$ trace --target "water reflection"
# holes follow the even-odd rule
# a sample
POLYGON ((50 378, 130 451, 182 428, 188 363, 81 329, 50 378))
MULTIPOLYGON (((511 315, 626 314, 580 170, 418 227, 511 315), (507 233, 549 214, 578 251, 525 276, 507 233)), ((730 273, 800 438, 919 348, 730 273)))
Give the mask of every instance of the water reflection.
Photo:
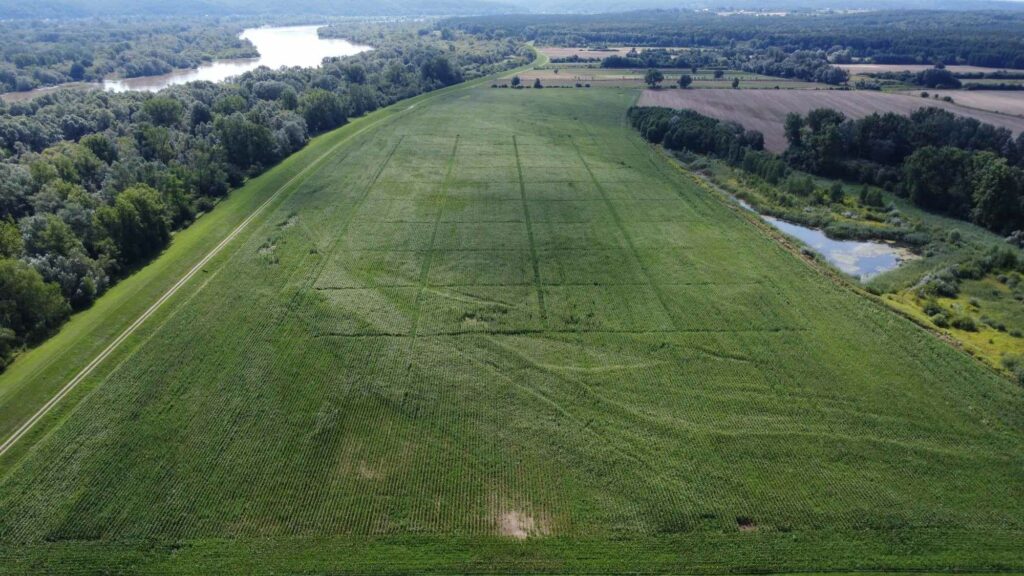
POLYGON ((284 66, 318 67, 325 57, 350 56, 372 49, 368 46, 354 44, 345 39, 321 38, 317 35, 318 26, 293 26, 246 29, 239 37, 252 41, 260 54, 259 58, 221 60, 202 65, 196 69, 178 70, 162 75, 104 81, 103 86, 106 90, 117 92, 132 90, 141 91, 157 91, 166 87, 194 81, 220 82, 263 66, 274 69, 284 66))
MULTIPOLYGON (((799 225, 773 217, 759 214, 761 218, 777 229, 799 240, 824 257, 830 263, 845 273, 858 278, 863 281, 896 268, 914 255, 906 249, 889 243, 867 241, 839 240, 828 238, 823 231, 799 225)), ((738 198, 733 198, 748 210, 757 213, 749 204, 738 198)))

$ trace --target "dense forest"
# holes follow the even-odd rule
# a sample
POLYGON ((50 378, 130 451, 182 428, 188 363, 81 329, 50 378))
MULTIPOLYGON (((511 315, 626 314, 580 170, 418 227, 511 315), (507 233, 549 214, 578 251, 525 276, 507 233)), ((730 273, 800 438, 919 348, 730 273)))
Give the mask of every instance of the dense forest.
POLYGON ((745 15, 718 16, 713 13, 682 10, 652 10, 612 14, 546 16, 532 15, 467 17, 451 19, 446 25, 490 37, 514 37, 544 45, 585 46, 609 45, 746 49, 761 54, 770 54, 774 50, 787 54, 810 51, 822 53, 831 63, 845 63, 855 59, 884 63, 963 64, 1007 68, 1024 68, 1024 45, 1020 41, 1020 30, 1024 22, 1024 12, 1016 11, 966 13, 931 11, 872 12, 851 14, 792 14, 780 17, 745 15))
POLYGON ((339 25, 328 32, 373 41, 377 49, 353 57, 330 59, 319 69, 257 69, 226 85, 202 82, 173 87, 156 94, 64 91, 0 107, 0 275, 0 366, 20 347, 43 339, 73 311, 87 306, 115 281, 163 250, 173 230, 185 226, 235 187, 303 146, 313 134, 330 130, 355 117, 401 99, 525 62, 531 55, 510 41, 476 41, 459 33, 438 31, 409 24, 364 24, 339 25))
MULTIPOLYGON (((661 108, 632 108, 629 119, 646 139, 672 149, 714 155, 774 183, 780 182, 791 169, 884 187, 925 209, 972 222, 1004 236, 1024 228, 1024 134, 1014 139, 1011 132, 936 108, 922 108, 908 117, 892 113, 873 114, 861 119, 848 119, 840 112, 829 109, 812 110, 805 116, 790 114, 785 126, 789 147, 781 157, 761 151, 763 140, 759 133, 745 131, 739 125, 708 118, 689 110, 677 111, 661 108)), ((880 201, 865 197, 867 203, 880 201)))
POLYGON ((75 81, 95 82, 112 75, 130 77, 162 74, 177 69, 192 68, 215 58, 257 57, 256 48, 248 41, 239 38, 240 25, 212 20, 147 20, 109 19, 59 22, 21 21, 0 22, 0 92, 21 91, 75 81))

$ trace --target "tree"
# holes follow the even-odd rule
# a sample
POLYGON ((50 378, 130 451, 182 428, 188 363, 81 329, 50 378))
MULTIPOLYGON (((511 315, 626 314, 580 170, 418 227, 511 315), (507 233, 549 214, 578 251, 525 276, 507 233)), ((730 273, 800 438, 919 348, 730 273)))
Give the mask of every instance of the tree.
POLYGON ((39 342, 48 335, 65 320, 70 312, 70 307, 61 296, 59 288, 55 285, 45 283, 39 273, 27 264, 12 259, 0 258, 0 330, 5 330, 0 343, 0 352, 3 356, 0 360, 0 364, 5 364, 9 359, 11 348, 22 344, 39 342))
POLYGON ((251 122, 238 112, 230 115, 218 117, 215 122, 216 131, 229 162, 242 169, 271 164, 277 157, 277 152, 272 133, 267 127, 251 122))
POLYGON ((533 88, 538 89, 539 89, 543 88, 543 86, 539 77, 534 79, 533 88))
POLYGON ((89 149, 95 156, 108 165, 111 164, 118 159, 118 151, 116 145, 112 139, 103 134, 97 133, 84 136, 79 143, 89 149))
POLYGON ((738 77, 734 77, 731 83, 732 88, 735 89, 739 88, 739 86, 740 82, 738 77))
POLYGON ((448 86, 462 81, 461 73, 454 67, 448 59, 442 56, 435 56, 422 64, 420 69, 421 75, 425 80, 437 82, 444 86, 448 86))
POLYGON ((930 88, 950 88, 955 89, 961 87, 961 82, 950 71, 943 68, 936 67, 929 69, 923 70, 916 75, 915 80, 918 85, 924 86, 930 88))
POLYGON ((0 258, 16 258, 20 257, 23 251, 24 247, 20 229, 10 216, 5 220, 0 220, 0 258))
POLYGON ((71 66, 69 70, 69 75, 72 79, 76 81, 80 81, 84 78, 86 69, 81 63, 75 61, 71 66))
POLYGON ((647 70, 644 80, 647 85, 652 88, 656 88, 664 79, 664 74, 660 70, 653 68, 647 70))
POLYGON ((839 203, 843 202, 845 196, 842 184, 838 182, 834 182, 831 186, 829 190, 829 199, 831 203, 839 203))
POLYGON ((973 160, 972 195, 973 207, 971 211, 971 220, 977 224, 1001 234, 1005 234, 1021 227, 1021 174, 1019 170, 1014 170, 1007 164, 1006 160, 988 152, 975 154, 973 160))
POLYGON ((910 199, 917 205, 929 210, 946 214, 965 219, 970 216, 972 201, 972 189, 970 180, 971 164, 970 154, 957 148, 926 146, 916 151, 905 160, 903 168, 903 184, 910 199))
POLYGON ((514 75, 511 79, 510 85, 514 88, 519 87, 521 84, 521 79, 518 75, 514 75))
POLYGON ((784 123, 784 130, 786 138, 790 145, 797 147, 801 145, 802 141, 802 131, 804 124, 803 118, 799 113, 792 112, 787 114, 784 123))
POLYGON ((693 80, 692 76, 686 74, 682 74, 679 78, 677 83, 679 87, 683 89, 688 88, 692 84, 693 80))
POLYGON ((96 211, 97 228, 103 229, 115 248, 120 259, 126 265, 134 265, 155 255, 167 245, 170 239, 170 228, 166 217, 164 204, 159 192, 147 185, 137 185, 126 190, 119 194, 113 206, 104 206, 96 211))
POLYGON ((883 198, 881 192, 876 188, 871 188, 864 184, 859 193, 859 201, 861 205, 872 207, 883 207, 883 198))
POLYGON ((337 96, 325 90, 317 88, 304 93, 300 99, 299 108, 309 130, 314 133, 320 133, 338 127, 346 121, 343 105, 337 96))
POLYGON ((722 79, 724 76, 724 71, 720 69, 715 69, 713 75, 715 79, 722 79))
POLYGON ((178 100, 168 97, 154 97, 144 101, 142 109, 149 116, 153 123, 163 127, 179 124, 183 110, 183 105, 178 100))

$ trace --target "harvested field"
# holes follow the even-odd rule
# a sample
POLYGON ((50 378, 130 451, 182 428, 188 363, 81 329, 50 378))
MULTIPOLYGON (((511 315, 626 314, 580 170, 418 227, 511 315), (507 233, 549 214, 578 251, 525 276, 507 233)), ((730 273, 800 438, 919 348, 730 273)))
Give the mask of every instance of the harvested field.
MULTIPOLYGON (((930 90, 928 94, 936 94, 941 97, 948 96, 954 99, 954 102, 960 106, 982 110, 1017 116, 1024 116, 1024 91, 1001 91, 997 90, 987 91, 974 90, 970 91, 954 90, 930 90)), ((907 92, 910 96, 919 96, 920 91, 907 92)))
MULTIPOLYGON (((916 72, 928 69, 933 67, 932 65, 918 64, 840 64, 836 66, 848 71, 851 74, 862 74, 892 72, 901 72, 905 71, 916 72)), ((966 65, 949 65, 945 68, 954 74, 961 73, 983 73, 994 72, 998 70, 1005 70, 1013 72, 1020 72, 1024 73, 1024 70, 1017 69, 995 68, 990 68, 966 65)))
POLYGON ((538 47, 539 51, 550 58, 568 58, 573 56, 577 56, 581 58, 597 58, 602 59, 614 55, 624 55, 634 48, 630 47, 612 47, 600 50, 580 47, 538 47))
POLYGON ((738 122, 748 129, 761 131, 764 135, 766 148, 774 152, 784 151, 787 145, 783 130, 783 123, 787 114, 794 111, 803 114, 817 108, 834 108, 853 118, 860 118, 874 113, 894 112, 907 115, 925 106, 939 107, 960 115, 974 118, 982 122, 1005 127, 1017 134, 1024 131, 1024 119, 931 99, 926 100, 917 96, 864 91, 807 90, 754 91, 750 90, 645 90, 638 101, 639 106, 659 106, 680 109, 689 109, 714 118, 738 122))

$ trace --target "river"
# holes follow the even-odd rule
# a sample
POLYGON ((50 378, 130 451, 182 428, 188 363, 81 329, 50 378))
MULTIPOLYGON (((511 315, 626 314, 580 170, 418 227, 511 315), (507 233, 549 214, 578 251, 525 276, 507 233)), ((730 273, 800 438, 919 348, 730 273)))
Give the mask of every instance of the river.
POLYGON ((256 58, 216 60, 193 69, 176 70, 166 74, 124 79, 106 79, 101 84, 78 83, 42 88, 26 92, 3 94, 3 99, 9 102, 30 99, 64 87, 80 89, 96 89, 101 87, 105 90, 119 92, 134 90, 155 92, 167 87, 194 81, 221 82, 262 66, 274 69, 282 67, 318 67, 324 58, 355 55, 373 48, 369 46, 355 44, 345 39, 333 38, 320 38, 317 33, 318 25, 306 26, 268 27, 245 29, 239 36, 253 43, 260 55, 256 58))

